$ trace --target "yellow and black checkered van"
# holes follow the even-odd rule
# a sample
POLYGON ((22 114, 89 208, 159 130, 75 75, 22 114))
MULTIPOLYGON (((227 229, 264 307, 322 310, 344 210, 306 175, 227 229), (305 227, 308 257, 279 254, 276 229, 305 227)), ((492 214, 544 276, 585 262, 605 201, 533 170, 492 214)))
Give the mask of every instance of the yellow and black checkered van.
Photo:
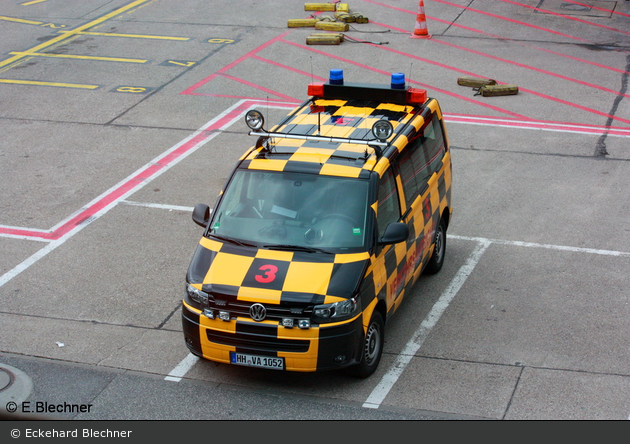
POLYGON ((342 70, 331 70, 329 82, 308 85, 309 99, 286 116, 273 130, 265 130, 263 114, 253 109, 246 114, 246 121, 257 141, 239 160, 212 210, 205 204, 195 206, 193 220, 206 229, 190 262, 182 310, 183 331, 186 344, 193 354, 217 362, 271 369, 308 372, 346 367, 359 377, 367 377, 377 369, 382 353, 386 325, 421 273, 437 273, 445 258, 446 234, 451 216, 451 154, 439 104, 423 90, 408 87, 402 73, 393 73, 390 85, 344 83, 342 70))

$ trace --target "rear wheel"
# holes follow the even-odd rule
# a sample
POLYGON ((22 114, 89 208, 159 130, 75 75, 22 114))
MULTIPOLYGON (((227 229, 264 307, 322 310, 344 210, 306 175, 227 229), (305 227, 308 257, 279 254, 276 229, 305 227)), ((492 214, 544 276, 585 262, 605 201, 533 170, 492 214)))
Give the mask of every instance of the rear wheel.
POLYGON ((436 230, 434 244, 434 251, 425 269, 425 274, 435 274, 440 271, 444 262, 446 247, 446 224, 443 219, 441 219, 436 230))
POLYGON ((384 324, 382 316, 379 311, 374 311, 366 332, 363 344, 361 359, 360 363, 349 369, 352 374, 362 378, 366 378, 373 374, 379 364, 382 355, 384 343, 384 324))

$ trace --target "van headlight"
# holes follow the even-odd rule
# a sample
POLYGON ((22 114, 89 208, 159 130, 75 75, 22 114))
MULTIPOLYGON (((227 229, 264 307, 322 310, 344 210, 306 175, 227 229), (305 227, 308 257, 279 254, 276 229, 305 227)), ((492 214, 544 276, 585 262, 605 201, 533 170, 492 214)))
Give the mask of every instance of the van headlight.
POLYGON ((361 310, 360 297, 356 296, 353 298, 329 304, 316 305, 313 310, 313 319, 315 322, 322 323, 336 322, 349 319, 357 315, 361 310))
POLYGON ((187 283, 186 286, 186 294, 190 300, 202 306, 207 306, 209 301, 209 294, 203 291, 198 289, 187 283))

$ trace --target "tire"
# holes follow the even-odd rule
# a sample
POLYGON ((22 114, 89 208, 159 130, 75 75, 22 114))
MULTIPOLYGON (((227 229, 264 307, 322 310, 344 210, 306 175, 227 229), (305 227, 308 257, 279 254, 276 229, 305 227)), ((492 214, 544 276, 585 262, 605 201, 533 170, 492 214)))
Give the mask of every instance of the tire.
POLYGON ((432 255, 425 269, 425 274, 437 274, 441 269, 444 262, 446 250, 446 225, 443 219, 441 219, 436 230, 434 243, 435 247, 432 255))
POLYGON ((384 345, 384 334, 385 336, 384 322, 381 313, 375 310, 372 316, 366 332, 361 352, 361 361, 356 365, 349 369, 350 373, 354 376, 362 378, 366 378, 370 376, 374 373, 380 362, 384 345))

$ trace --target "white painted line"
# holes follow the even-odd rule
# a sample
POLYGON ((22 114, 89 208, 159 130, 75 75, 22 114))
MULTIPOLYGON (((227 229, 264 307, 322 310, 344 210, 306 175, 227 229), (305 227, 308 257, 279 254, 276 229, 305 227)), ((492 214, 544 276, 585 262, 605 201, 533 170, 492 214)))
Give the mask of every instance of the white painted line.
POLYGON ((119 203, 127 205, 144 207, 151 208, 162 209, 171 211, 175 211, 192 212, 194 207, 172 205, 152 203, 137 202, 133 201, 124 200, 119 203))
POLYGON ((619 127, 611 127, 581 124, 576 124, 545 121, 535 121, 519 119, 513 119, 467 115, 461 115, 444 113, 444 118, 450 124, 456 124, 477 125, 532 130, 597 135, 606 134, 611 137, 619 137, 630 138, 630 129, 619 127))
POLYGON ((435 304, 428 316, 424 319, 419 328, 401 352, 391 367, 374 389, 362 406, 366 408, 378 408, 411 360, 422 345, 428 335, 463 284, 471 273, 485 251, 492 244, 507 245, 532 248, 542 248, 554 250, 603 255, 618 257, 630 257, 630 252, 577 247, 528 242, 450 235, 450 239, 463 240, 477 242, 478 245, 466 262, 460 269, 447 288, 435 304))
POLYGON ((630 257, 630 252, 611 250, 607 250, 588 248, 538 243, 531 242, 515 241, 495 239, 491 239, 476 237, 459 236, 455 235, 449 235, 449 238, 454 239, 481 242, 489 242, 494 244, 509 245, 522 247, 550 249, 554 250, 603 255, 619 257, 630 257))
POLYGON ((168 381, 179 382, 194 365, 201 359, 191 353, 189 353, 164 379, 168 381))
POLYGON ((64 236, 58 240, 51 242, 43 248, 39 250, 28 258, 10 270, 0 277, 0 287, 1 287, 16 276, 28 268, 42 258, 55 249, 65 241, 66 237, 64 236))
POLYGON ((472 272, 484 253, 491 244, 489 241, 481 241, 458 272, 440 297, 436 302, 429 313, 413 336, 408 342, 388 371, 385 374, 364 403, 362 407, 377 409, 381 404, 387 395, 415 354, 420 348, 444 312, 472 272))
POLYGON ((0 233, 0 237, 7 238, 22 240, 27 240, 34 241, 43 242, 47 243, 52 241, 49 239, 45 239, 32 236, 28 235, 16 235, 12 234, 0 233))

